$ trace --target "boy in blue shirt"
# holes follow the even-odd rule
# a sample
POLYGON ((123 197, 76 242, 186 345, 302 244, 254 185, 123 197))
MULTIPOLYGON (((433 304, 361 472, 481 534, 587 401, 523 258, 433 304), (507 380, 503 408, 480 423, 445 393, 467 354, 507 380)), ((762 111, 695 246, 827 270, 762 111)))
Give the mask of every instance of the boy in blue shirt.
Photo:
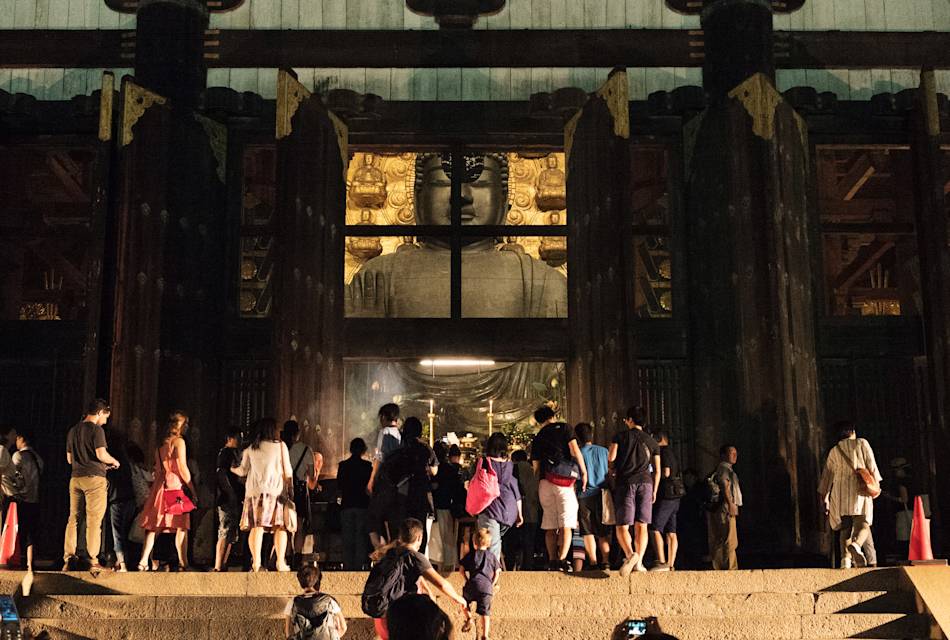
POLYGON ((587 488, 582 492, 578 490, 578 518, 579 530, 590 565, 601 570, 607 569, 610 550, 610 528, 603 524, 602 489, 606 487, 608 467, 608 449, 592 443, 593 429, 589 423, 579 423, 574 429, 588 473, 587 488), (601 554, 600 563, 597 558, 598 546, 601 554))

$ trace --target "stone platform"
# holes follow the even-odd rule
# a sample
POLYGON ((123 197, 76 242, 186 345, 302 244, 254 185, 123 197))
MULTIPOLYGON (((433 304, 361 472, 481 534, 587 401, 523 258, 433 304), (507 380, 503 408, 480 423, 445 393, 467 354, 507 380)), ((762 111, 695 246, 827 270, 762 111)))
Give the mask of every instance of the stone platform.
MULTIPOLYGON (((498 640, 606 640, 615 636, 617 626, 628 617, 656 616, 663 631, 683 640, 786 640, 862 638, 896 639, 929 637, 933 617, 918 611, 913 584, 903 569, 871 570, 788 570, 635 574, 626 580, 615 573, 593 572, 571 576, 542 572, 504 573, 493 607, 493 639, 498 640)), ((46 630, 54 640, 145 640, 239 640, 283 638, 282 612, 288 598, 298 590, 293 574, 191 573, 100 573, 36 573, 30 597, 19 597, 19 609, 27 627, 35 632, 46 630)), ((327 572, 322 589, 338 598, 351 627, 346 639, 372 640, 372 623, 360 612, 359 599, 366 573, 327 572)), ((0 573, 0 586, 13 594, 22 574, 0 573)), ((440 596, 439 601, 458 622, 461 616, 440 596)), ((451 581, 460 587, 457 575, 451 581)))

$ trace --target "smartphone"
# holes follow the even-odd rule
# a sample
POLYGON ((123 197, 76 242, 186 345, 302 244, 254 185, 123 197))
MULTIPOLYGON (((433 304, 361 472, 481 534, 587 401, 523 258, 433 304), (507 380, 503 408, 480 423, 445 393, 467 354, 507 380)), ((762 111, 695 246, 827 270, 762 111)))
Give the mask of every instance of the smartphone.
POLYGON ((625 622, 626 638, 638 638, 646 634, 648 622, 646 619, 630 619, 625 622))
POLYGON ((7 623, 11 622, 16 623, 20 621, 14 600, 11 596, 2 595, 0 598, 0 620, 3 623, 7 623))

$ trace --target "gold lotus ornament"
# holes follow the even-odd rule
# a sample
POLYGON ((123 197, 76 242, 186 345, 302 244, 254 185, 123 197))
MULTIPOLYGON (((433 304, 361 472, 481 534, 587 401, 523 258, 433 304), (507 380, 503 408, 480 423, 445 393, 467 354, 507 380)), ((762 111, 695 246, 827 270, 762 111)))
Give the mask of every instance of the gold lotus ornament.
MULTIPOLYGON (((383 249, 381 241, 379 237, 363 237, 353 236, 348 239, 347 244, 347 252, 354 257, 357 261, 362 263, 378 256, 382 253, 383 249)), ((361 220, 359 225, 364 226, 372 226, 375 222, 375 215, 370 209, 363 209, 361 212, 361 220)))

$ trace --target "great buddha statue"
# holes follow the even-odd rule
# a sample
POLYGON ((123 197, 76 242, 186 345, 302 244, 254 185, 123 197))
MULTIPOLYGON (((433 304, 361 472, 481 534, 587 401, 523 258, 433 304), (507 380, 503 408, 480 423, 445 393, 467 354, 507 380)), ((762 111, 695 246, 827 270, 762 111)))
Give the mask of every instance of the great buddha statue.
MULTIPOLYGON (((560 271, 527 254, 517 245, 500 245, 498 238, 470 236, 462 239, 462 317, 512 318, 523 317, 561 318, 567 316, 567 279, 560 271)), ((394 252, 369 259, 354 276, 345 293, 345 310, 347 317, 450 317, 450 242, 448 237, 420 237, 415 244, 403 244, 394 252)), ((507 212, 507 157, 503 154, 465 155, 465 175, 460 177, 462 225, 504 225, 507 212)), ((452 216, 450 204, 452 161, 448 154, 420 154, 416 160, 415 190, 416 220, 419 225, 448 225, 452 216)))

